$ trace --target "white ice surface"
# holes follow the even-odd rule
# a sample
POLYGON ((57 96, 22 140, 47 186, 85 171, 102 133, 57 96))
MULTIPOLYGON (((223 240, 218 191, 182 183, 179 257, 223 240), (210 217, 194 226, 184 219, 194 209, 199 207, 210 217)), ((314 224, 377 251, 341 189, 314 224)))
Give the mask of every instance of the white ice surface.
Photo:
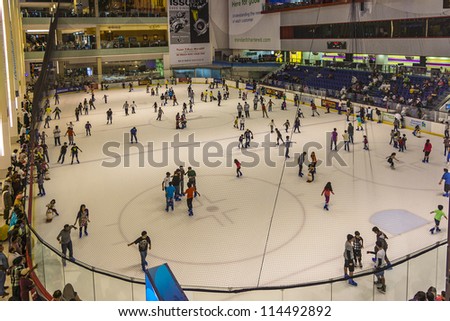
MULTIPOLYGON (((252 160, 235 147, 228 149, 231 143, 236 143, 241 131, 232 128, 238 100, 236 90, 231 90, 231 98, 218 107, 216 102, 209 103, 199 102, 201 90, 206 90, 205 85, 194 85, 196 100, 193 114, 188 114, 188 129, 175 130, 175 113, 181 111, 182 102, 186 101, 186 85, 178 85, 174 88, 181 105, 164 107, 163 120, 159 123, 151 105, 160 98, 146 93, 143 86, 131 93, 122 89, 96 92, 96 109, 75 123, 74 109, 82 99, 91 97, 85 93, 61 94, 62 120, 51 121, 51 129, 47 129, 50 158, 50 180, 45 183, 47 194, 44 198, 35 198, 35 225, 40 234, 55 247, 59 248, 56 237, 63 225, 74 223, 80 204, 86 204, 90 211, 89 236, 79 239, 77 231, 72 233, 75 257, 88 264, 132 277, 143 278, 137 247, 126 247, 146 229, 152 240, 152 250, 147 258, 151 266, 168 263, 182 286, 241 287, 284 285, 331 278, 343 275, 343 251, 347 234, 360 230, 367 250, 372 250, 375 239, 370 218, 376 212, 399 209, 405 210, 425 219, 429 224, 399 235, 389 235, 389 258, 395 259, 434 243, 445 236, 446 229, 439 235, 430 235, 428 230, 433 224, 433 217, 428 213, 440 204, 446 205, 449 201, 441 196, 442 188, 438 183, 445 166, 442 138, 426 135, 421 138, 414 137, 409 130, 402 130, 408 137, 406 153, 396 153, 400 160, 395 171, 390 169, 385 159, 394 149, 388 145, 390 126, 369 122, 366 127, 371 151, 363 151, 362 132, 355 131, 355 143, 350 152, 338 151, 347 166, 336 164, 319 166, 315 182, 308 184, 305 179, 297 176, 297 166, 285 167, 284 148, 272 147, 269 154, 277 166, 271 168, 261 160, 257 166, 242 165, 243 178, 235 178, 235 168, 225 163, 236 158, 242 161, 252 160), (203 148, 205 142, 216 141, 227 151, 224 156, 210 159, 223 161, 222 165, 215 167, 203 165, 201 147, 195 150, 198 191, 202 194, 194 202, 195 215, 189 218, 185 200, 176 203, 174 212, 166 213, 164 194, 161 190, 161 183, 166 171, 174 172, 175 164, 172 147, 164 147, 163 142, 172 142, 177 133, 183 142, 192 133, 203 148), (75 124, 76 142, 83 151, 79 156, 81 164, 70 165, 69 152, 64 165, 56 164, 60 147, 54 147, 52 131, 56 123, 64 130, 71 119, 75 124), (132 126, 137 126, 139 142, 155 142, 151 157, 160 162, 163 151, 169 155, 168 166, 158 167, 148 165, 148 147, 140 153, 137 147, 122 141, 132 126), (121 155, 129 154, 130 166, 124 167, 124 161, 115 168, 104 167, 104 162, 112 163, 113 159, 103 153, 103 145, 108 142, 119 142, 121 147, 113 150, 121 155), (322 190, 327 181, 332 182, 335 195, 331 195, 330 212, 323 210, 322 190), (45 223, 45 206, 53 197, 61 215, 49 223, 45 223), (422 164, 422 149, 426 138, 430 138, 434 146, 429 164, 422 164), (126 117, 122 109, 125 100, 135 100, 138 106, 136 114, 126 117), (106 108, 114 109, 113 125, 106 125, 106 108), (88 119, 92 125, 92 137, 85 137, 84 125, 88 119), (106 92, 110 101, 106 105, 101 98, 106 92), (139 158, 145 163, 139 167, 139 158)), ((316 151, 319 160, 324 160, 328 148, 325 144, 326 133, 338 128, 339 138, 346 127, 345 117, 334 113, 311 117, 309 107, 302 106, 306 118, 302 120, 301 134, 294 134, 291 155, 301 152, 306 142, 317 142, 325 147, 316 151)), ((254 133, 254 142, 262 142, 269 129, 267 118, 262 118, 261 110, 253 111, 253 94, 249 94, 252 116, 245 123, 254 133)), ((287 118, 293 124, 295 109, 292 103, 288 103, 288 111, 279 110, 280 101, 274 99, 276 105, 271 115, 285 137, 283 124, 287 118)), ((181 148, 180 158, 188 167, 187 148, 181 148)), ((251 147, 250 151, 263 158, 263 147, 251 147)), ((365 268, 371 266, 370 255, 363 255, 365 268)))

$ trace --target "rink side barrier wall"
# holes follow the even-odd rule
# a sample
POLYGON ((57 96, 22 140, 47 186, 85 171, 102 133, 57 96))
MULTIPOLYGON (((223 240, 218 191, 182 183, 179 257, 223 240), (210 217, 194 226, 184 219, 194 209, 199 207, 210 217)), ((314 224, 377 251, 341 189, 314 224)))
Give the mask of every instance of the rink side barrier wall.
MULTIPOLYGON (((340 100, 323 95, 316 95, 308 93, 298 92, 270 86, 264 85, 261 86, 274 92, 283 92, 286 96, 287 101, 293 102, 296 94, 299 96, 300 104, 306 106, 310 106, 312 100, 318 108, 327 109, 325 104, 336 105, 340 100)), ((444 124, 427 120, 423 120, 406 116, 405 118, 405 129, 413 130, 416 125, 421 126, 421 132, 436 136, 443 137, 445 126, 444 124)), ((231 80, 226 80, 225 83, 231 88, 251 91, 246 82, 231 80)), ((389 111, 382 111, 382 119, 384 124, 392 125, 394 120, 394 109, 389 111)), ((208 84, 216 80, 213 78, 191 78, 191 82, 194 84, 208 84)), ((355 112, 359 111, 359 107, 369 108, 367 107, 376 108, 373 106, 357 103, 352 103, 355 112)), ((165 79, 154 79, 152 82, 152 86, 159 85, 163 86, 165 83, 165 79)), ((122 88, 122 83, 113 83, 108 84, 110 89, 118 89, 122 88)), ((174 78, 177 83, 184 83, 186 79, 174 78)), ((65 91, 58 90, 59 93, 73 92, 77 89, 65 91)), ((336 107, 331 107, 329 111, 337 112, 336 107)), ((274 99, 275 107, 280 99, 274 99)), ((139 86, 137 81, 130 81, 135 85, 139 86)), ((51 91, 50 94, 53 95, 55 91, 51 91)), ((384 108, 379 108, 380 110, 384 110, 384 108)), ((126 82, 127 84, 131 82, 126 82)))
MULTIPOLYGON (((362 301, 379 300, 404 301, 412 298, 417 291, 426 289, 430 286, 434 286, 439 290, 445 288, 446 245, 447 240, 436 243, 392 262, 394 269, 386 272, 386 276, 388 289, 386 294, 379 294, 374 284, 374 272, 371 267, 354 275, 354 279, 359 283, 358 287, 351 287, 343 277, 296 284, 289 284, 281 286, 269 286, 242 288, 231 287, 227 288, 200 287, 186 285, 182 287, 189 299, 197 301, 249 300, 268 301, 322 301, 345 300, 362 301)), ((28 266, 38 265, 32 276, 38 291, 45 299, 51 300, 51 294, 56 290, 62 290, 67 283, 72 283, 82 300, 97 301, 145 301, 145 279, 134 278, 98 268, 77 260, 73 262, 67 260, 67 266, 63 268, 62 261, 63 255, 60 250, 47 243, 37 232, 30 223, 40 215, 35 210, 33 205, 34 191, 34 167, 30 166, 30 177, 29 194, 27 199, 29 239, 26 255, 28 266), (113 288, 121 291, 112 291, 113 288)), ((318 106, 322 106, 322 98, 310 94, 298 93, 303 104, 309 104, 312 98, 318 106)), ((430 131, 442 129, 441 124, 430 123, 430 131)), ((390 123, 393 115, 386 113, 385 123, 390 123)), ((233 88, 234 81, 227 81, 228 86, 233 88)), ((292 100, 295 93, 286 93, 292 100)), ((246 84, 239 84, 239 88, 245 89, 246 84)), ((406 122, 417 120, 407 118, 406 122)))
MULTIPOLYGON (((307 93, 293 91, 271 86, 263 85, 260 87, 268 88, 274 91, 284 92, 286 95, 286 100, 293 102, 296 94, 299 96, 301 105, 310 106, 312 100, 318 108, 325 109, 324 101, 339 103, 338 99, 333 98, 323 95, 315 95, 307 93)), ((408 129, 413 130, 416 125, 421 126, 421 132, 436 136, 443 137, 445 125, 441 123, 409 117, 404 117, 405 121, 405 128, 408 129)), ((393 125, 395 110, 382 111, 382 115, 383 123, 393 125)), ((359 111, 359 107, 363 107, 367 110, 368 106, 374 109, 377 107, 351 102, 355 112, 359 111)), ((226 81, 227 85, 235 87, 236 82, 232 81, 226 81)), ((337 112, 336 108, 330 108, 330 111, 337 112)), ((244 89, 245 85, 240 84, 239 88, 244 89)), ((381 110, 386 110, 383 108, 377 108, 381 110)))

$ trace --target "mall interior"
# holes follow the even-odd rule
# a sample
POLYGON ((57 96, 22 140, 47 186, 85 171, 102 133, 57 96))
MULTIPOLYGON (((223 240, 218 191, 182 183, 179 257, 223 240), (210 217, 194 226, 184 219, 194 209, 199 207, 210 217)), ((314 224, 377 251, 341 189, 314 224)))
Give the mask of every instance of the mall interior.
MULTIPOLYGON (((412 132, 418 125, 423 133, 441 139, 448 136, 448 112, 450 108, 450 0, 409 1, 375 0, 114 0, 0 0, 0 58, 0 172, 2 183, 2 213, 0 238, 17 283, 25 266, 32 268, 37 261, 39 266, 27 274, 34 284, 31 299, 55 300, 55 288, 47 286, 50 276, 43 269, 46 255, 61 258, 63 254, 44 239, 34 225, 35 207, 33 203, 38 187, 39 173, 33 160, 39 143, 32 133, 43 129, 45 117, 46 100, 53 102, 54 95, 67 96, 94 90, 101 98, 107 90, 112 92, 130 86, 147 90, 168 84, 227 84, 234 92, 248 91, 251 102, 255 92, 287 100, 292 106, 296 98, 307 107, 314 100, 319 108, 339 111, 343 103, 359 108, 366 106, 382 110, 385 124, 391 125, 399 114, 403 126, 412 132), (8 225, 14 211, 22 211, 17 225, 8 225), (5 189, 17 188, 5 196, 5 189), (17 251, 9 253, 11 247, 18 247, 17 251), (23 264, 14 258, 23 257, 23 264)), ((190 300, 410 300, 421 290, 428 299, 434 286, 434 299, 450 299, 440 291, 449 290, 449 254, 444 235, 440 241, 394 259, 394 269, 404 281, 397 293, 388 297, 379 296, 373 283, 373 269, 358 272, 358 278, 370 280, 370 295, 362 296, 348 295, 346 280, 340 275, 330 279, 319 279, 302 283, 260 287, 181 286, 190 300), (421 289, 410 286, 416 278, 427 280, 421 289), (324 294, 314 295, 315 290, 324 294)), ((146 280, 104 270, 76 261, 75 271, 92 281, 95 295, 89 296, 89 300, 145 300, 146 280), (101 295, 103 287, 125 288, 126 295, 101 295)), ((13 295, 11 277, 0 270, 0 283, 6 280, 7 289, 0 291, 0 300, 21 300, 13 295)), ((64 272, 64 267, 58 265, 58 283, 67 284, 75 272, 64 272)))

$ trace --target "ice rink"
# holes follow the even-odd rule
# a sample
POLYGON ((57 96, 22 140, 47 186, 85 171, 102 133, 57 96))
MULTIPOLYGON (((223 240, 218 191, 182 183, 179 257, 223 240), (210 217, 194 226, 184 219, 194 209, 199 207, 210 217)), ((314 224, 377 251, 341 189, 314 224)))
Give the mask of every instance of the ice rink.
MULTIPOLYGON (((319 109, 321 116, 311 117, 310 106, 301 106, 305 117, 302 121, 301 132, 292 135, 291 159, 285 161, 284 146, 275 146, 276 136, 270 133, 268 118, 262 118, 261 106, 253 112, 253 94, 249 91, 250 117, 245 124, 254 134, 252 145, 247 151, 237 148, 238 137, 243 132, 233 127, 238 99, 238 92, 230 87, 231 97, 218 107, 216 102, 200 102, 200 93, 208 86, 196 84, 194 113, 187 113, 187 129, 175 130, 175 114, 182 111, 182 103, 187 101, 187 85, 173 86, 180 105, 175 107, 170 100, 161 121, 157 121, 152 105, 161 99, 146 93, 145 86, 136 87, 134 93, 121 88, 95 92, 96 108, 75 122, 74 108, 85 98, 90 99, 90 93, 61 94, 61 120, 52 120, 46 131, 50 157, 50 180, 45 183, 46 197, 35 197, 35 225, 40 235, 59 249, 56 237, 65 223, 73 224, 80 205, 85 203, 90 212, 89 236, 78 237, 77 231, 72 232, 75 258, 90 265, 135 278, 143 278, 137 246, 128 247, 127 243, 134 241, 146 229, 153 243, 148 258, 150 266, 168 263, 182 286, 225 287, 246 287, 286 285, 343 276, 343 252, 347 234, 359 230, 364 239, 366 250, 373 250, 375 235, 371 230, 375 224, 389 236, 389 258, 393 260, 445 238, 446 228, 440 234, 432 235, 427 231, 433 226, 433 215, 428 214, 440 204, 448 211, 448 199, 442 196, 443 186, 438 185, 445 166, 442 138, 426 135, 416 139, 409 130, 402 130, 407 136, 407 152, 397 154, 399 161, 395 170, 390 169, 385 157, 396 150, 388 144, 391 126, 370 121, 365 125, 370 151, 363 150, 363 132, 355 131, 355 144, 350 146, 350 151, 330 152, 326 137, 336 127, 341 141, 347 125, 345 116, 319 109), (202 196, 194 200, 194 216, 188 217, 186 199, 175 203, 175 210, 167 213, 161 183, 167 171, 173 173, 180 161, 194 168, 197 174, 197 187, 202 196), (79 155, 81 163, 70 165, 69 151, 64 165, 56 164, 60 148, 54 146, 52 130, 58 124, 64 133, 70 120, 75 123, 75 141, 82 151, 79 155), (308 145, 308 155, 314 150, 320 162, 315 181, 311 183, 299 177, 295 154, 299 154, 308 145), (50 223, 45 222, 45 205, 55 198, 60 215, 50 223), (320 193, 328 181, 334 186, 329 211, 323 210, 324 200, 320 193), (424 139, 431 139, 433 150, 428 164, 422 163, 424 139), (133 126, 137 127, 140 146, 130 144, 126 135, 133 126), (137 112, 126 117, 122 107, 125 101, 137 103, 137 112), (234 157, 243 162, 241 179, 235 176, 234 157), (114 112, 112 125, 106 125, 106 111, 110 107, 114 112), (87 120, 92 124, 92 136, 86 137, 84 127, 87 120), (171 143, 178 139, 183 142, 178 155, 171 143), (269 133, 270 147, 260 145, 269 133), (101 97, 108 94, 108 105, 101 97)), ((282 125, 287 119, 293 124, 297 108, 288 101, 288 111, 279 110, 281 101, 272 98, 275 103, 274 110, 269 114, 283 134, 287 136, 282 125)), ((372 267, 371 256, 363 254, 364 269, 372 267)))

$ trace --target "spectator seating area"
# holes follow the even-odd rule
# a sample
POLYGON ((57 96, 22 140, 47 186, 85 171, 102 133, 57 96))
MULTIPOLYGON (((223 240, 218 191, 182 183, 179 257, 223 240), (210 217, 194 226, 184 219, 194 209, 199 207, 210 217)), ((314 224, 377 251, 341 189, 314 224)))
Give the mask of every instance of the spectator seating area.
POLYGON ((327 96, 345 100, 349 99, 355 102, 363 102, 380 107, 386 107, 388 102, 392 102, 419 108, 434 108, 450 91, 447 75, 442 75, 430 77, 420 75, 411 75, 400 72, 396 74, 345 69, 338 69, 331 67, 317 67, 297 65, 285 65, 281 69, 267 77, 264 84, 284 88, 295 88, 296 90, 308 92, 309 89, 325 89, 327 96))

